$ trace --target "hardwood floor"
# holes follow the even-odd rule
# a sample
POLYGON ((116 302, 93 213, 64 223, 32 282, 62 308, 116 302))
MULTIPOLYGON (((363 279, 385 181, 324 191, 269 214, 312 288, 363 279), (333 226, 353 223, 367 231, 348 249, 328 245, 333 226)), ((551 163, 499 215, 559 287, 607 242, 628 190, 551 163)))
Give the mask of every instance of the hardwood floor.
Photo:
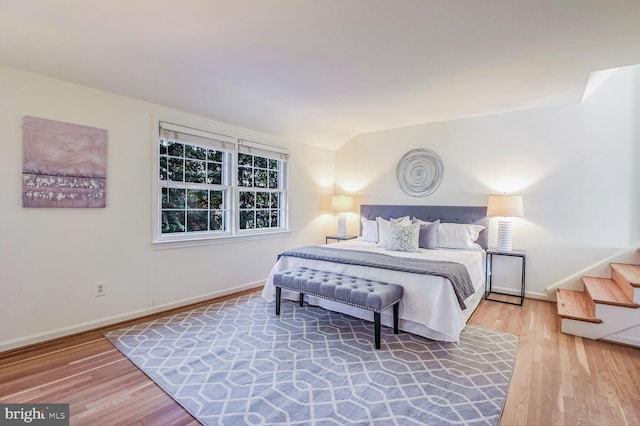
MULTIPOLYGON (((502 419, 501 425, 589 425, 640 424, 640 349, 566 335, 559 332, 555 304, 527 299, 522 307, 483 300, 470 320, 470 324, 514 334, 520 337, 517 361, 502 419)), ((0 355, 0 402, 23 403, 31 402, 70 403, 71 425, 194 425, 198 422, 101 336, 103 331, 94 331, 23 351, 0 355)))
POLYGON ((640 425, 640 349, 563 334, 559 330, 559 322, 556 313, 556 305, 548 302, 526 299, 523 307, 483 301, 468 323, 520 336, 516 365, 501 422, 502 425, 582 425, 640 425))

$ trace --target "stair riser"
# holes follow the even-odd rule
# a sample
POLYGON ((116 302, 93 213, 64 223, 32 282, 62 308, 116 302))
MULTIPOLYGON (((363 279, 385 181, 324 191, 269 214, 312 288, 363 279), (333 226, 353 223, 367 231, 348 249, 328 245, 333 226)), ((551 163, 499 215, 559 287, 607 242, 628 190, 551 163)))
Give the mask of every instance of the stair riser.
POLYGON ((562 332, 593 339, 599 339, 632 327, 640 325, 640 309, 633 309, 622 307, 608 305, 596 304, 596 317, 604 321, 599 324, 563 318, 561 321, 561 328, 562 332))
MULTIPOLYGON (((596 304, 591 297, 588 297, 588 302, 593 312, 596 312, 596 304)), ((597 316, 596 314, 596 318, 598 318, 597 316)))

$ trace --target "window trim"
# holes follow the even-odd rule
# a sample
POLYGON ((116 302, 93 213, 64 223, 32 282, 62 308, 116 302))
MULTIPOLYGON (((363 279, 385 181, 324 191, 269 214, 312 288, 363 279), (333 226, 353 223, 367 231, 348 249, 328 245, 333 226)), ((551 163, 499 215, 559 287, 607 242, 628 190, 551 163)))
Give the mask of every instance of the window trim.
MULTIPOLYGON (((151 168, 152 198, 151 233, 152 239, 151 244, 154 249, 164 249, 225 243, 275 237, 280 235, 285 236, 291 232, 289 226, 290 215, 289 206, 290 191, 289 172, 291 155, 287 146, 255 142, 244 136, 228 136, 229 131, 220 131, 220 128, 213 128, 208 123, 197 121, 196 122, 158 114, 154 114, 152 119, 151 168), (212 137, 222 143, 226 150, 230 151, 231 163, 229 167, 230 178, 228 195, 230 202, 228 231, 223 233, 198 233, 162 234, 161 229, 162 205, 162 199, 161 195, 162 187, 159 177, 159 153, 158 144, 161 137, 161 123, 166 123, 165 127, 174 130, 188 129, 189 133, 206 138, 212 137), (242 150, 241 146, 253 150, 252 155, 261 156, 258 152, 265 153, 270 152, 269 158, 282 160, 284 164, 282 180, 283 188, 279 190, 282 194, 283 198, 280 210, 284 216, 280 228, 262 228, 246 230, 239 229, 239 192, 243 187, 239 187, 237 181, 238 155, 242 150), (231 143, 234 148, 229 150, 231 143)), ((260 189, 251 187, 246 190, 255 190, 260 189)))
MULTIPOLYGON (((267 153, 263 147, 267 145, 262 145, 251 142, 252 146, 248 150, 241 147, 248 145, 247 141, 241 141, 240 146, 238 148, 238 155, 243 154, 275 160, 279 161, 280 166, 278 169, 279 178, 281 187, 275 188, 251 186, 241 186, 236 180, 234 188, 236 198, 236 205, 234 206, 237 210, 239 220, 241 211, 251 210, 255 211, 264 210, 256 207, 252 209, 242 209, 240 205, 241 198, 240 192, 251 192, 255 193, 259 192, 274 193, 280 194, 279 206, 276 210, 282 211, 283 215, 281 226, 277 228, 260 228, 240 229, 240 219, 235 225, 235 231, 237 235, 255 234, 266 233, 283 229, 288 229, 288 165, 287 163, 288 153, 277 148, 267 153)), ((237 156, 235 165, 234 178, 238 179, 238 171, 241 166, 237 156)), ((255 170, 259 168, 252 164, 251 168, 255 170)), ((269 206, 268 210, 272 210, 269 206)), ((269 170, 268 168, 262 170, 269 170)))

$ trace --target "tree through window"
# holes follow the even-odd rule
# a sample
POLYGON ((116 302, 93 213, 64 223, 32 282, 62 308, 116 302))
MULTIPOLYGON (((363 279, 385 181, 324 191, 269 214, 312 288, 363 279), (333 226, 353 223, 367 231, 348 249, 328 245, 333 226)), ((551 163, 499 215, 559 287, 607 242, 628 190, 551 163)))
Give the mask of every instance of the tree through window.
POLYGON ((280 228, 284 214, 281 202, 283 195, 283 161, 249 154, 239 153, 238 158, 238 179, 240 206, 240 221, 239 225, 240 229, 280 228))

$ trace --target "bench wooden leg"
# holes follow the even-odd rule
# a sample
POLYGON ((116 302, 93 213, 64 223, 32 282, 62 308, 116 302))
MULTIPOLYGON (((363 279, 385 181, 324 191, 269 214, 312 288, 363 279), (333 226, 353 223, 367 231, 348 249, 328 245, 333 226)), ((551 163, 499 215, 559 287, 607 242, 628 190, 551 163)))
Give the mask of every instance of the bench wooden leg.
POLYGON ((381 345, 380 340, 381 342, 381 314, 378 312, 374 312, 374 318, 375 340, 375 347, 376 349, 380 349, 381 345))
POLYGON ((299 295, 299 306, 304 306, 304 293, 301 292, 299 295))
POLYGON ((276 315, 280 315, 281 301, 281 289, 280 287, 276 287, 276 315))
POLYGON ((393 305, 393 318, 394 330, 394 334, 398 334, 399 332, 398 321, 399 323, 399 302, 393 305))

